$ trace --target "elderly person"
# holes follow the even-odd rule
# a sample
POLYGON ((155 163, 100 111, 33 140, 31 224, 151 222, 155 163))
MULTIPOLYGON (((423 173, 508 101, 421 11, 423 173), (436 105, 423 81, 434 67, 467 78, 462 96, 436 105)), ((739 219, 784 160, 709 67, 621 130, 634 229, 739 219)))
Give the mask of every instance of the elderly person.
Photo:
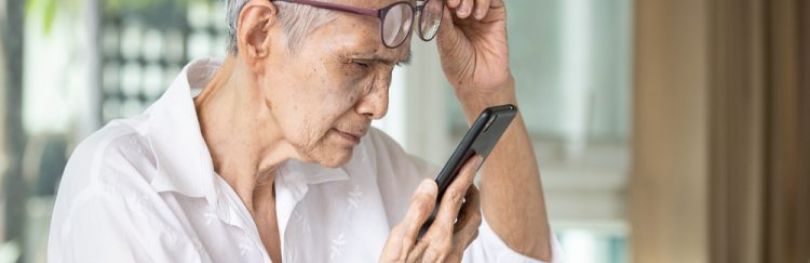
POLYGON ((412 34, 428 42, 436 36, 444 71, 470 122, 487 106, 516 102, 514 84, 509 68, 503 0, 439 0, 417 1, 379 0, 228 0, 227 5, 231 34, 230 53, 224 61, 200 60, 188 64, 164 95, 142 115, 112 122, 79 145, 71 157, 59 190, 49 240, 49 261, 56 262, 411 262, 525 262, 557 260, 559 248, 549 229, 537 163, 522 119, 517 117, 483 167, 480 194, 472 182, 482 159, 469 160, 440 202, 435 222, 420 239, 417 233, 436 205, 437 187, 431 179, 438 170, 405 153, 390 137, 370 127, 371 121, 385 116, 393 67, 408 61, 412 34))

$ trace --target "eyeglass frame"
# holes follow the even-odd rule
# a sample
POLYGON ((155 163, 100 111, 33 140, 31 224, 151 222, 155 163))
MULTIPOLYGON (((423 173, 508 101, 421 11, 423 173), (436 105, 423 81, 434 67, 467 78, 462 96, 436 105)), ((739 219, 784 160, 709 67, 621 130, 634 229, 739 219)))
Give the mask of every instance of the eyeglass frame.
POLYGON ((445 1, 443 0, 417 0, 417 2, 425 2, 421 5, 415 5, 410 1, 399 1, 378 9, 372 9, 319 1, 313 0, 268 0, 272 2, 283 2, 306 5, 327 10, 336 11, 366 16, 377 17, 380 23, 380 39, 384 46, 392 49, 397 48, 404 44, 406 40, 410 37, 413 31, 413 27, 416 22, 417 12, 419 15, 419 23, 417 27, 419 31, 419 38, 426 42, 433 40, 437 35, 442 22, 445 5, 442 2, 442 12, 439 16, 439 28, 436 29, 437 31, 431 38, 427 39, 423 36, 421 25, 423 18, 423 10, 429 1, 445 1), (411 27, 408 31, 406 37, 402 39, 399 43, 393 46, 386 43, 384 34, 384 28, 385 18, 391 8, 401 4, 406 4, 412 8, 413 16, 411 23, 411 27))

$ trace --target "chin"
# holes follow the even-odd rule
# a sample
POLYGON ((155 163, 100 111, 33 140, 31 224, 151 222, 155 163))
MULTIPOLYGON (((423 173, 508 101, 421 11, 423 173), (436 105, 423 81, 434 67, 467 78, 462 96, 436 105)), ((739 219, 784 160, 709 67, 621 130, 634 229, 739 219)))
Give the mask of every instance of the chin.
POLYGON ((353 155, 353 147, 348 149, 337 149, 329 151, 322 152, 316 155, 316 158, 321 166, 329 168, 335 168, 340 167, 344 165, 350 161, 353 155))

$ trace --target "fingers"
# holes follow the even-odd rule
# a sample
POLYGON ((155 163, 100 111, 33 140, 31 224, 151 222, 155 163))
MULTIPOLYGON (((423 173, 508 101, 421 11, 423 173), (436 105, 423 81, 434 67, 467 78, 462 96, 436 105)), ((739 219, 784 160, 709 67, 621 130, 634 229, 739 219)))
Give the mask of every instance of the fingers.
POLYGON ((439 210, 434 221, 425 237, 431 244, 424 253, 423 262, 443 262, 454 250, 454 230, 458 213, 460 210, 464 201, 464 197, 472 184, 476 172, 482 161, 481 157, 477 156, 467 161, 461 170, 458 175, 447 189, 442 198, 439 210))
POLYGON ((442 233, 442 238, 436 238, 436 236, 432 236, 430 247, 424 253, 423 258, 423 262, 460 262, 464 252, 469 245, 477 238, 478 230, 482 220, 481 214, 479 192, 475 186, 471 186, 468 190, 463 207, 459 214, 458 222, 455 225, 456 229, 453 234, 448 234, 442 233))
POLYGON ((421 182, 413 196, 410 207, 404 219, 400 224, 404 235, 408 243, 415 243, 420 227, 421 227, 433 211, 438 193, 438 188, 434 181, 429 179, 426 179, 421 182))
POLYGON ((447 257, 453 252, 454 247, 452 241, 452 236, 446 236, 448 237, 437 238, 432 240, 427 248, 424 253, 422 258, 422 262, 445 262, 447 257))
POLYGON ((405 262, 409 258, 414 258, 414 252, 422 252, 414 248, 416 241, 419 229, 430 215, 434 208, 438 192, 437 186, 433 180, 425 179, 419 185, 412 198, 410 206, 402 222, 393 228, 385 245, 382 255, 382 261, 387 262, 405 262))
POLYGON ((456 231, 453 242, 454 246, 453 252, 448 257, 448 261, 455 262, 459 262, 461 259, 465 250, 477 237, 479 233, 479 228, 483 220, 481 212, 479 191, 475 186, 471 186, 465 197, 465 203, 460 213, 460 217, 456 225, 456 231))
POLYGON ((490 0, 476 0, 476 2, 474 16, 477 20, 481 20, 486 17, 487 14, 490 8, 490 0))
POLYGON ((473 9, 475 0, 462 0, 462 1, 460 5, 456 10, 456 15, 460 18, 465 19, 470 16, 471 13, 473 9))
POLYGON ((415 245, 414 249, 410 252, 405 262, 413 263, 416 262, 426 262, 423 256, 425 252, 425 251, 429 245, 429 243, 424 242, 420 242, 415 245))
POLYGON ((456 222, 458 215, 463 203, 465 195, 472 184, 478 169, 483 159, 479 156, 475 156, 466 162, 457 176, 446 190, 442 198, 439 209, 434 222, 434 225, 449 227, 449 229, 443 229, 446 231, 452 232, 453 226, 456 222))
POLYGON ((422 181, 413 195, 410 206, 402 222, 393 228, 384 248, 381 258, 382 262, 444 262, 448 260, 455 261, 461 257, 464 249, 477 235, 477 228, 480 223, 480 204, 477 188, 471 186, 476 173, 483 160, 480 156, 475 156, 466 162, 457 176, 445 192, 436 218, 425 236, 417 242, 417 238, 421 227, 432 213, 435 205, 438 191, 435 181, 428 179, 422 181), (461 210, 462 215, 458 222, 459 230, 455 232, 456 219, 461 210))
POLYGON ((447 3, 448 7, 453 8, 451 9, 456 9, 459 5, 461 2, 461 0, 448 0, 447 3))
POLYGON ((480 206, 480 195, 479 191, 475 186, 471 186, 468 191, 465 197, 465 202, 460 214, 458 221, 456 224, 456 232, 457 244, 465 247, 477 237, 479 227, 482 221, 482 216, 480 206))
POLYGON ((493 4, 497 4, 502 5, 503 1, 501 0, 448 0, 447 5, 449 8, 454 10, 455 14, 458 18, 465 19, 469 17, 473 17, 478 20, 481 20, 485 18, 493 4))
POLYGON ((454 23, 453 18, 452 10, 446 7, 443 11, 443 16, 437 37, 438 41, 442 41, 447 42, 449 38, 453 39, 457 37, 455 34, 457 34, 454 23))

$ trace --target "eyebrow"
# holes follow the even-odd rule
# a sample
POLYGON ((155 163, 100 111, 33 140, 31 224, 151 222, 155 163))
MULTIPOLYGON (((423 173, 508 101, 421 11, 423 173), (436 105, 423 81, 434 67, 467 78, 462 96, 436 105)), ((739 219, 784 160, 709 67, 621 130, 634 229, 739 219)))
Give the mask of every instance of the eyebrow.
POLYGON ((388 65, 410 65, 412 57, 412 53, 410 49, 404 59, 398 61, 383 57, 376 54, 369 55, 361 54, 354 54, 353 56, 357 59, 373 61, 381 63, 388 65))

